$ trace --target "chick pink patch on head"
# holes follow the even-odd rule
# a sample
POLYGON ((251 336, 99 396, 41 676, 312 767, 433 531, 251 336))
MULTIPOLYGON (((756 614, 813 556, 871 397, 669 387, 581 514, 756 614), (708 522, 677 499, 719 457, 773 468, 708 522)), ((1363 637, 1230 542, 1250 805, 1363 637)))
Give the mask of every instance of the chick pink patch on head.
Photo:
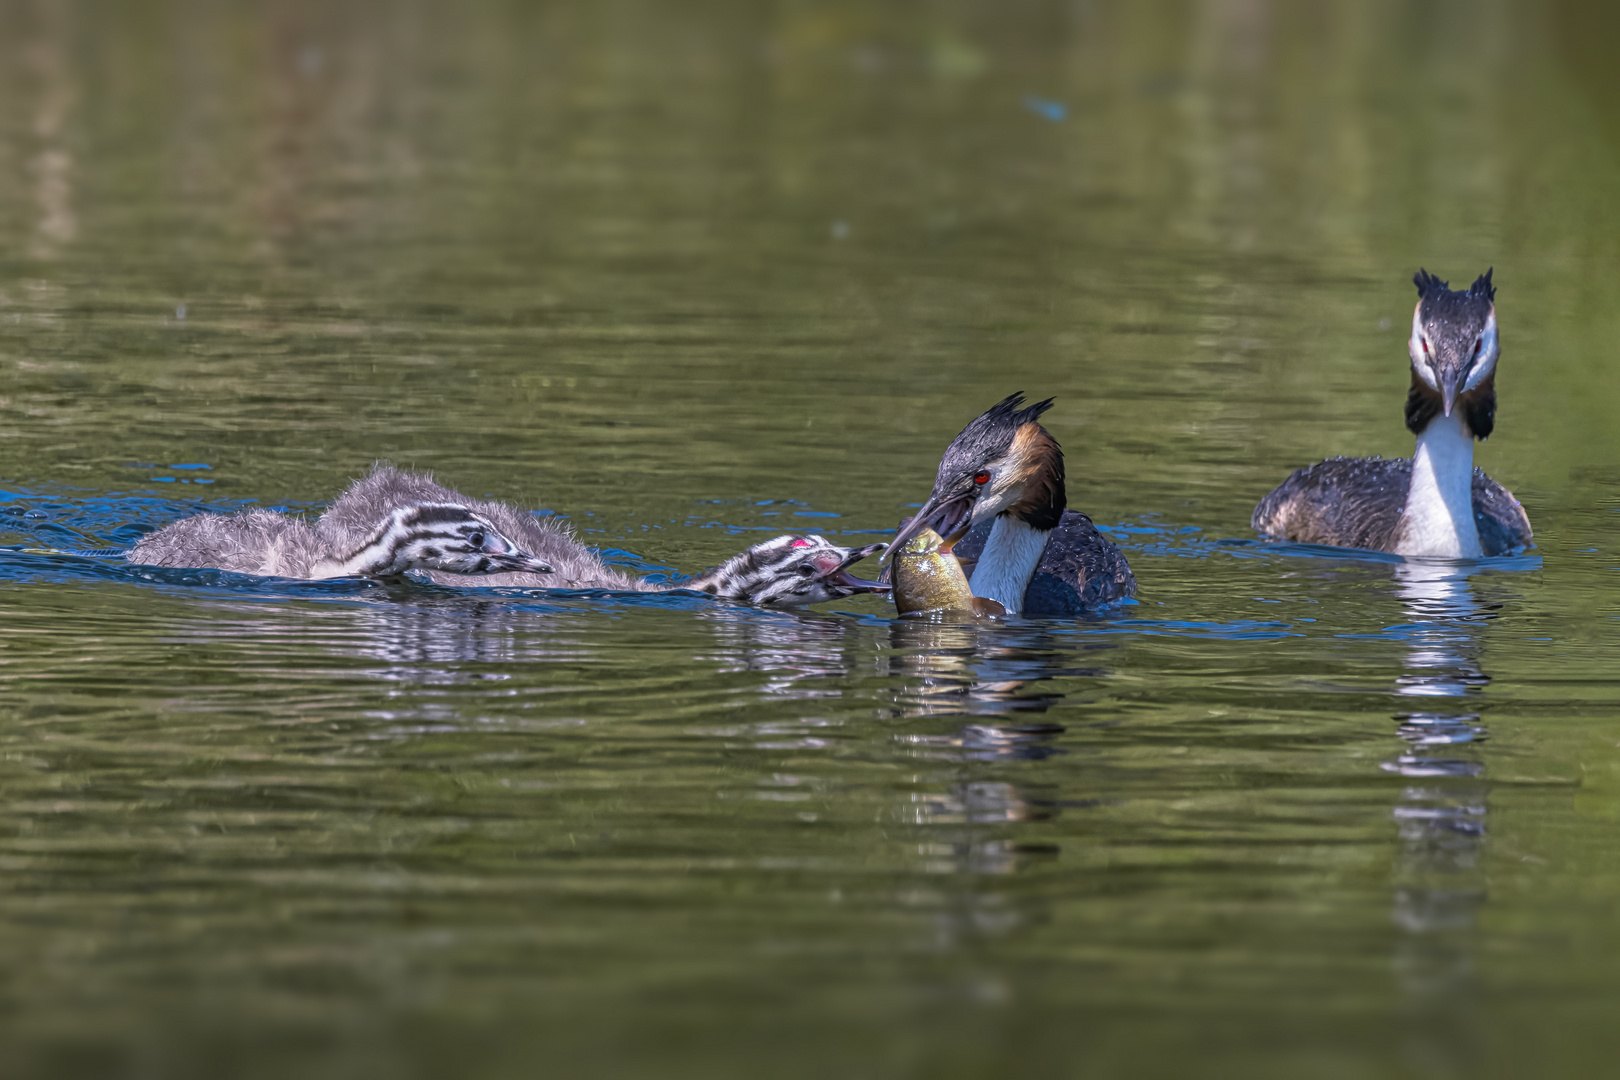
POLYGON ((796 538, 791 542, 790 547, 794 548, 813 547, 812 541, 802 538, 796 538))

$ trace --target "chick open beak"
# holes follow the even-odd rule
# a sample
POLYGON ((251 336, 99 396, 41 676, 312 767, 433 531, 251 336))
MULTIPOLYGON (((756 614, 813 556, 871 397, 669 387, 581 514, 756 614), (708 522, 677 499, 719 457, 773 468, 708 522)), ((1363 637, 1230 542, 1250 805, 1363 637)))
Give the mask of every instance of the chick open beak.
POLYGON ((849 554, 831 574, 827 575, 826 580, 838 587, 858 592, 889 592, 893 587, 889 583, 858 578, 849 573, 847 568, 855 563, 885 550, 888 545, 880 542, 851 550, 849 554))

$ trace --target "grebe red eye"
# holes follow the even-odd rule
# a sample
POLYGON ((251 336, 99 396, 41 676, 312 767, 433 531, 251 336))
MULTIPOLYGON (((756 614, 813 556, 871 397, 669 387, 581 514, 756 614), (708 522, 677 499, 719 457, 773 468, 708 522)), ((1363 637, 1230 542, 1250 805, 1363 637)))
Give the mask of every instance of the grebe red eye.
POLYGON ((988 471, 981 471, 973 477, 973 482, 977 485, 982 485, 988 482, 990 475, 988 471))

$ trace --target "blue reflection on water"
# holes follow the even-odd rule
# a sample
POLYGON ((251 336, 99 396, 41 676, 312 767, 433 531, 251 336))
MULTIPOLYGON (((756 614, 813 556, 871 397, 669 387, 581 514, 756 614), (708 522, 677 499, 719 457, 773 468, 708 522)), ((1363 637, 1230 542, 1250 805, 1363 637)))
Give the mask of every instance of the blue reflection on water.
MULTIPOLYGON (((708 609, 713 599, 681 592, 651 594, 585 590, 444 587, 419 580, 407 586, 352 580, 313 582, 271 579, 213 570, 138 568, 123 564, 121 556, 141 535, 194 512, 227 513, 258 504, 256 500, 164 498, 142 493, 89 493, 68 489, 32 489, 0 490, 0 580, 14 582, 126 581, 172 588, 222 590, 236 596, 377 600, 429 590, 446 597, 470 594, 543 610, 577 610, 584 605, 708 609)), ((1402 558, 1378 552, 1210 536, 1202 527, 1147 516, 1102 527, 1131 557, 1216 558, 1313 561, 1319 563, 1403 566, 1402 558)), ((993 628, 1004 635, 1020 624, 1040 625, 1056 636, 1138 635, 1234 640, 1270 640, 1307 636, 1301 627, 1316 620, 1192 620, 1125 617, 1139 604, 1124 600, 1085 620, 1009 620, 993 628)), ((644 554, 612 546, 599 548, 603 561, 662 584, 679 578, 679 570, 644 554)), ((1453 565, 1441 576, 1540 570, 1540 555, 1527 554, 1453 565)), ((1338 635, 1408 642, 1434 636, 1433 622, 1415 621, 1358 634, 1338 635)), ((793 517, 834 518, 838 515, 792 500, 767 500, 736 505, 789 507, 793 517)), ((775 532, 781 527, 710 521, 699 527, 720 527, 733 534, 775 532)), ((887 615, 831 612, 874 624, 887 621, 887 615)), ((272 507, 294 513, 319 510, 315 504, 272 507)), ((179 463, 167 467, 194 471, 212 468, 203 463, 179 463)), ((839 534, 887 533, 893 529, 844 529, 839 534)), ((1447 613, 1449 617, 1467 619, 1468 613, 1447 613)))

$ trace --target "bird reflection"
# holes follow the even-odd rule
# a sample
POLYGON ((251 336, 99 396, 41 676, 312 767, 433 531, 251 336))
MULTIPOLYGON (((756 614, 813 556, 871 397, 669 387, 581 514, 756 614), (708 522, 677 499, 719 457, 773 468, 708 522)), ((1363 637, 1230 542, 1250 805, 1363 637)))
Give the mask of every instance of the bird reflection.
POLYGON ((364 661, 367 675, 390 682, 430 684, 465 681, 464 665, 497 666, 541 660, 577 659, 583 652, 570 641, 532 633, 538 625, 556 631, 564 624, 550 612, 537 612, 533 607, 500 602, 471 601, 458 596, 445 603, 410 595, 408 586, 346 586, 301 590, 295 595, 333 597, 350 601, 342 605, 277 608, 260 603, 219 602, 211 606, 206 615, 172 631, 176 637, 203 640, 233 639, 252 644, 254 657, 277 663, 289 650, 301 653, 315 647, 332 656, 364 661))
POLYGON ((906 741, 933 756, 963 761, 1020 760, 1042 760, 1064 752, 1055 744, 1056 737, 1064 732, 1064 726, 1053 723, 1036 723, 1012 725, 994 725, 967 723, 953 733, 937 735, 914 735, 906 737, 906 741))
POLYGON ((1058 845, 1016 840, 1003 834, 1007 825, 1052 820, 1061 810, 1056 798, 1036 798, 1017 785, 1001 781, 965 779, 951 785, 941 792, 915 793, 902 812, 909 822, 927 828, 927 842, 918 845, 924 873, 947 876, 938 890, 930 893, 938 948, 953 949, 970 940, 1005 936, 1050 918, 1045 899, 1009 896, 999 889, 984 887, 973 880, 982 875, 1007 876, 1021 871, 1036 861, 1058 855, 1058 845))
POLYGON ((1045 901, 1014 897, 974 882, 985 875, 1009 876, 1059 852, 1058 845, 1009 837, 1009 828, 1056 819, 1066 807, 1093 804, 1062 800, 1055 788, 1038 782, 1015 783, 984 778, 980 770, 988 764, 1012 761, 1038 762, 1065 752, 1058 744, 1064 726, 1028 715, 1047 711, 1065 695, 1042 686, 1058 676, 1096 674, 1068 663, 1072 653, 1059 638, 1039 626, 986 622, 981 620, 903 619, 892 622, 882 672, 890 680, 891 715, 908 718, 961 717, 952 730, 901 735, 901 739, 920 760, 957 764, 957 777, 941 790, 913 793, 900 810, 905 821, 925 828, 928 839, 919 849, 926 872, 949 876, 953 883, 934 893, 937 946, 946 950, 980 938, 1005 936, 1046 921, 1051 915, 1045 901))
POLYGON ((1030 689, 1059 675, 1095 675, 1097 671, 1066 666, 1059 640, 1037 627, 1017 627, 968 618, 955 619, 899 619, 891 625, 887 674, 904 680, 895 695, 894 716, 911 717, 954 714, 986 715, 1048 710, 1065 696, 1057 691, 1030 689))
POLYGON ((766 676, 761 691, 769 695, 802 700, 838 698, 846 693, 838 684, 854 674, 857 666, 855 624, 847 619, 811 611, 769 611, 732 605, 714 605, 697 612, 714 637, 714 650, 698 653, 698 659, 715 664, 720 673, 758 672, 766 676))
MULTIPOLYGON (((380 678, 416 683, 443 682, 454 678, 462 664, 505 664, 535 657, 519 654, 533 651, 516 631, 511 606, 481 602, 453 605, 375 604, 364 606, 355 617, 355 650, 386 665, 373 671, 380 678)), ((554 658, 550 649, 546 649, 547 658, 554 658)))
POLYGON ((1481 628, 1496 612, 1475 597, 1464 565, 1413 561, 1397 567, 1399 593, 1410 620, 1405 673, 1396 680, 1395 693, 1419 707, 1396 715, 1396 734, 1407 743, 1406 750, 1382 768, 1409 779, 1392 810, 1401 844, 1394 874, 1393 920, 1404 933, 1397 948, 1396 969, 1408 1000, 1412 1050, 1425 1058, 1450 1058, 1478 1041, 1468 1029, 1476 983, 1470 935, 1486 895, 1481 858, 1487 823, 1487 790, 1478 745, 1488 734, 1476 699, 1490 679, 1479 666, 1481 628))

